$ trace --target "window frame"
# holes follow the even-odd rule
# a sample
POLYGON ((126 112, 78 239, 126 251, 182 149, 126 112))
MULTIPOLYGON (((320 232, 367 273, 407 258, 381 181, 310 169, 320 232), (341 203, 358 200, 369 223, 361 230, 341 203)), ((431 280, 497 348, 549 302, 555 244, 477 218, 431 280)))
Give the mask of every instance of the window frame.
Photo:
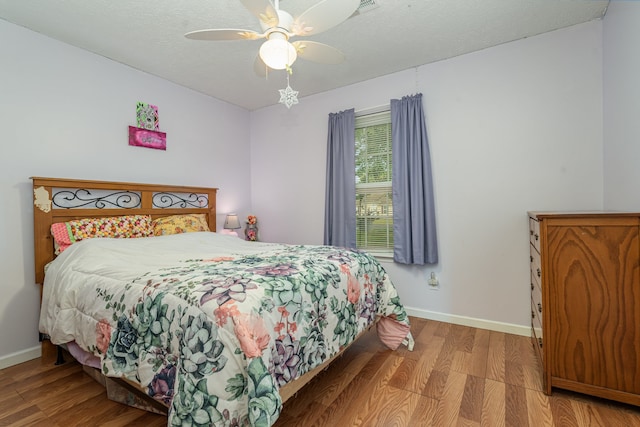
MULTIPOLYGON (((371 247, 365 246, 356 246, 360 249, 380 258, 393 258, 393 212, 392 189, 392 152, 391 129, 391 119, 390 108, 388 105, 374 109, 356 113, 355 122, 355 134, 357 135, 359 129, 381 125, 388 125, 389 129, 387 151, 388 181, 359 183, 357 171, 357 153, 356 156, 356 165, 353 166, 356 173, 356 198, 354 201, 354 207, 356 210, 356 232, 358 232, 358 224, 359 220, 368 218, 368 215, 358 215, 358 204, 359 196, 366 192, 361 190, 367 188, 372 190, 381 189, 381 193, 387 190, 389 197, 388 204, 382 205, 383 211, 385 206, 388 208, 390 223, 387 223, 386 236, 387 243, 385 248, 378 246, 371 247)), ((358 245, 358 238, 355 243, 358 245)))

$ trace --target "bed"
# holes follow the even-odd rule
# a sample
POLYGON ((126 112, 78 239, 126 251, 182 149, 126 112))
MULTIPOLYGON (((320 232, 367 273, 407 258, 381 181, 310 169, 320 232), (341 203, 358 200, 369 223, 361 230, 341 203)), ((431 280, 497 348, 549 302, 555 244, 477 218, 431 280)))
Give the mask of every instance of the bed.
POLYGON ((36 282, 42 284, 40 330, 43 341, 43 354, 51 354, 53 345, 68 345, 81 362, 97 367, 103 376, 119 378, 152 400, 168 407, 168 425, 243 425, 270 426, 277 420, 283 403, 375 324, 380 337, 391 349, 412 344, 408 317, 386 272, 374 258, 364 252, 335 247, 247 242, 231 235, 216 234, 216 188, 109 182, 34 177, 34 237, 36 282))

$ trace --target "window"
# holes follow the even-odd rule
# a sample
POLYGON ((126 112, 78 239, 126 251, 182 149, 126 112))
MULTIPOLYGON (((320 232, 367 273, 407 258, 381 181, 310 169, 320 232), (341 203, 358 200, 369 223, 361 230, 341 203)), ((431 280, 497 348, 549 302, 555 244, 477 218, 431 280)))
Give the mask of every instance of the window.
POLYGON ((355 161, 356 197, 356 241, 357 247, 379 255, 391 255, 393 251, 393 233, 392 176, 391 118, 390 110, 361 116, 355 118, 355 161))

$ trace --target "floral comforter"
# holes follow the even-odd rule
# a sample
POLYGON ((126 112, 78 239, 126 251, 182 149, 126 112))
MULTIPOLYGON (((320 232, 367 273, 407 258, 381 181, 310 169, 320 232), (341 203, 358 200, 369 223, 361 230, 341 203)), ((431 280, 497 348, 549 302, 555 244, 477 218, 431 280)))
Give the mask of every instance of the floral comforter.
POLYGON ((271 426, 278 417, 282 406, 279 388, 324 362, 349 343, 379 315, 390 317, 408 326, 407 316, 385 271, 375 259, 365 253, 336 247, 287 245, 246 242, 232 236, 202 232, 136 239, 91 239, 74 244, 49 265, 45 279, 40 328, 56 345, 74 341, 83 349, 99 356, 103 373, 136 381, 154 398, 170 405, 168 425, 220 426, 237 425, 271 426))

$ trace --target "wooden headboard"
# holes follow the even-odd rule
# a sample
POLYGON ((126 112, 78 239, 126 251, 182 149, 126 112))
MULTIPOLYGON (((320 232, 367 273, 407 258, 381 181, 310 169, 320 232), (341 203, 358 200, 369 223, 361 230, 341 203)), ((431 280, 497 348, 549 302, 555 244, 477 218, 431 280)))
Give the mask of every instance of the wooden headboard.
POLYGON ((198 213, 205 214, 211 231, 216 231, 216 198, 217 188, 99 181, 52 178, 32 177, 34 204, 34 243, 36 283, 42 284, 44 280, 44 266, 54 259, 54 247, 50 229, 53 223, 69 221, 74 219, 128 215, 150 215, 155 218, 177 214, 198 213))

